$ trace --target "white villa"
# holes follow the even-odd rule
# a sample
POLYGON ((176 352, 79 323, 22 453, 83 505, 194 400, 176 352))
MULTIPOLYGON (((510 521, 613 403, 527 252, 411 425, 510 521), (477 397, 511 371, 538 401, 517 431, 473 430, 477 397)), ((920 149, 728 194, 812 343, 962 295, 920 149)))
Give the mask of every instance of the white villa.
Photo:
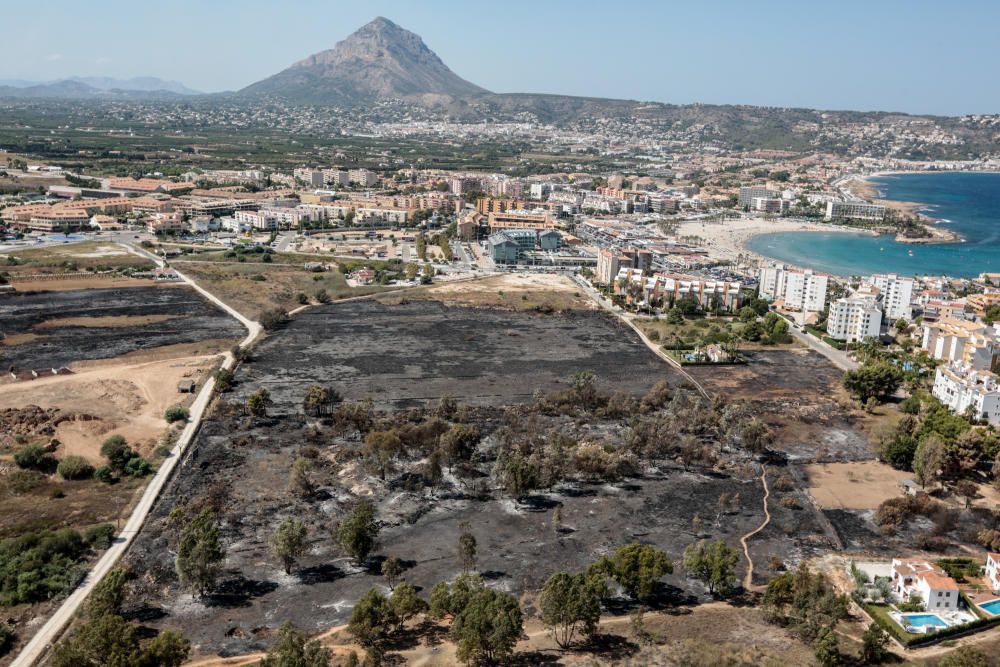
POLYGON ((960 608, 959 588, 956 582, 942 570, 925 560, 913 559, 892 559, 892 577, 893 591, 901 601, 906 601, 913 595, 919 595, 927 611, 948 610, 955 610, 960 608))
POLYGON ((988 553, 987 556, 985 571, 986 577, 990 584, 991 590, 995 592, 1000 592, 1000 554, 994 553, 988 553))

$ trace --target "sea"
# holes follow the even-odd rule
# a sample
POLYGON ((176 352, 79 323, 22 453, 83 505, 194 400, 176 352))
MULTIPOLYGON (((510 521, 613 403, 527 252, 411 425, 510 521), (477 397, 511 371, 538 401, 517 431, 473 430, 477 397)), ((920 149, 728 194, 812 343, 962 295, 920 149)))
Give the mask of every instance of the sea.
POLYGON ((962 242, 942 244, 898 244, 891 235, 873 236, 857 234, 813 232, 787 232, 759 235, 749 240, 747 247, 755 253, 786 263, 841 276, 893 273, 909 276, 931 276, 974 277, 984 272, 1000 272, 1000 172, 924 172, 908 174, 886 175, 870 179, 883 199, 924 204, 921 211, 961 237, 962 242))

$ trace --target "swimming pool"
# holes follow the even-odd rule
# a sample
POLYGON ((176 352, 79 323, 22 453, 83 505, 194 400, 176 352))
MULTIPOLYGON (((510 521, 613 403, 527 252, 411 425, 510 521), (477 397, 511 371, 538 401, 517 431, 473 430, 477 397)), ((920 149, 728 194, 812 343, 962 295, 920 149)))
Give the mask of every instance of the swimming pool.
POLYGON ((53 242, 59 242, 80 241, 85 239, 86 237, 78 235, 70 234, 54 234, 43 237, 48 241, 53 242))
POLYGON ((938 616, 934 614, 900 614, 905 624, 915 627, 931 626, 943 628, 948 627, 948 624, 938 616))
POLYGON ((980 604, 979 607, 987 612, 992 615, 1000 615, 1000 598, 998 598, 986 603, 980 604))

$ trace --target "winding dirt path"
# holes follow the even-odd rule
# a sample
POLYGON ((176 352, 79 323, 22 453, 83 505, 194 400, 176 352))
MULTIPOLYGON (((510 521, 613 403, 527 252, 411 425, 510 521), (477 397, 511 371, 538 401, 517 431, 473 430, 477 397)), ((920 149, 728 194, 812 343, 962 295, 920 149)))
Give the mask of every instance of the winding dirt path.
POLYGON ((746 590, 750 590, 754 589, 752 582, 753 571, 754 567, 748 546, 748 540, 761 531, 769 524, 771 517, 768 507, 768 501, 770 493, 766 477, 767 471, 766 466, 762 465, 761 481, 764 489, 763 504, 765 519, 757 528, 741 537, 740 540, 748 565, 747 571, 744 578, 743 585, 746 590))

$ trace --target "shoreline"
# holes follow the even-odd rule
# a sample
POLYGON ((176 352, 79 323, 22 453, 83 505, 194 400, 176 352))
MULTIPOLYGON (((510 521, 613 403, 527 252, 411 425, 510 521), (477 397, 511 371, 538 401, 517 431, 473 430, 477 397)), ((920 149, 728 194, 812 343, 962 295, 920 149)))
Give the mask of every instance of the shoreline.
POLYGON ((693 221, 681 222, 677 229, 677 237, 699 237, 703 241, 697 245, 707 251, 709 257, 714 260, 730 262, 734 265, 738 263, 751 263, 761 266, 771 263, 788 263, 759 254, 749 249, 748 244, 751 239, 764 234, 792 232, 827 233, 838 233, 877 237, 878 233, 874 231, 847 227, 835 224, 783 219, 771 220, 760 218, 751 218, 719 222, 693 221))
MULTIPOLYGON (((910 238, 895 233, 895 242, 907 244, 939 244, 962 243, 965 239, 955 232, 938 226, 942 219, 933 217, 922 212, 932 205, 926 203, 895 200, 882 197, 882 193, 872 179, 884 176, 931 173, 952 173, 949 172, 900 171, 882 171, 868 175, 852 174, 838 186, 856 197, 886 207, 901 216, 915 219, 916 223, 928 233, 929 237, 910 238)), ((995 173, 993 172, 966 172, 970 173, 995 173)))

